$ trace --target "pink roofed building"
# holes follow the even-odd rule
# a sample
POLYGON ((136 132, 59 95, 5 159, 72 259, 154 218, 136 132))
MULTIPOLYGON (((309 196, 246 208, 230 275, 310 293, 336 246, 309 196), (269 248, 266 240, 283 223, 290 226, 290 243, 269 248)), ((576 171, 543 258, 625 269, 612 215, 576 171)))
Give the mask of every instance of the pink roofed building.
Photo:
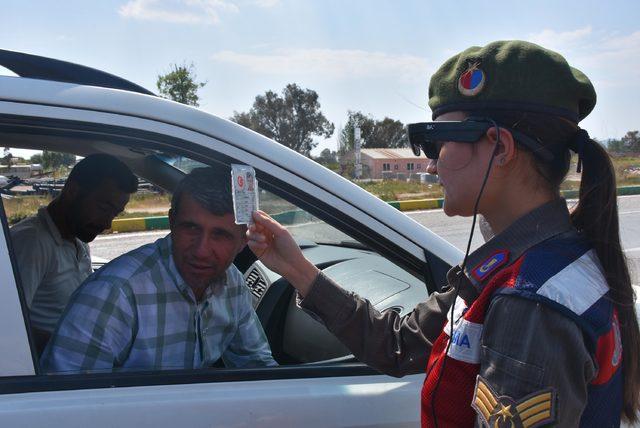
POLYGON ((426 173, 426 168, 428 160, 424 156, 420 157, 415 156, 410 148, 386 149, 388 148, 378 148, 376 149, 361 149, 361 162, 363 165, 363 171, 368 178, 376 179, 387 178, 409 178, 414 174, 426 173))

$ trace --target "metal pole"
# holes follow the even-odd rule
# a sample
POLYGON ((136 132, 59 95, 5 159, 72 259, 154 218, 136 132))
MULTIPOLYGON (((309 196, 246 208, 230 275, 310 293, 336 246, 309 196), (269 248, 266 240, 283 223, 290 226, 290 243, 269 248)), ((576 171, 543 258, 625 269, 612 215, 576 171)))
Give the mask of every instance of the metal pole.
POLYGON ((361 131, 359 127, 354 127, 354 137, 355 159, 355 175, 356 179, 360 179, 362 174, 361 155, 361 131))

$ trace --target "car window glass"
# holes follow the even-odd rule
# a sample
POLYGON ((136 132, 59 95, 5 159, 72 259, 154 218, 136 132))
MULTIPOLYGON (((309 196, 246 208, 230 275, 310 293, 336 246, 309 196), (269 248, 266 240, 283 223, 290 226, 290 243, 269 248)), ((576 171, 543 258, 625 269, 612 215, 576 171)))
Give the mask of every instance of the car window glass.
MULTIPOLYGON (((272 192, 261 189, 259 196, 260 208, 276 219, 289 230, 301 247, 306 257, 322 269, 325 274, 347 289, 369 300, 381 311, 394 311, 401 314, 407 313, 418 303, 426 298, 427 293, 423 282, 351 237, 301 208, 272 192)), ((246 284, 251 291, 254 306, 264 328, 276 360, 282 365, 315 363, 325 361, 335 364, 354 361, 348 349, 320 323, 298 307, 291 289, 280 275, 270 271, 257 260, 244 273, 246 284)), ((165 156, 164 161, 185 172, 207 165, 189 159, 165 156)))
MULTIPOLYGON (((260 189, 259 198, 260 209, 264 211, 286 227, 294 237, 300 241, 311 241, 318 243, 338 245, 344 243, 348 245, 358 245, 357 241, 327 223, 280 197, 266 190, 260 189)), ((187 173, 195 168, 204 167, 208 165, 180 156, 173 156, 163 155, 159 158, 183 172, 187 173)))
MULTIPOLYGON (((271 191, 260 189, 260 208, 285 226, 292 234, 310 260, 347 289, 368 299, 379 309, 406 313, 427 295, 424 284, 418 279, 331 225, 271 191)), ((245 256, 245 263, 236 260, 250 294, 252 307, 265 333, 275 360, 281 365, 295 365, 328 361, 333 364, 354 361, 348 350, 320 323, 301 310, 295 303, 295 295, 284 279, 264 267, 247 249, 237 257, 245 256)), ((91 260, 94 271, 123 254, 163 238, 169 233, 167 214, 170 207, 171 194, 140 178, 139 191, 132 196, 124 211, 115 218, 111 228, 90 243, 91 260)), ((29 221, 38 216, 38 207, 44 207, 57 195, 64 185, 64 173, 54 179, 25 180, 35 194, 16 196, 5 201, 9 223, 14 227, 21 220, 29 221)), ((153 156, 183 173, 187 173, 206 164, 180 156, 160 154, 153 156)), ((29 281, 46 267, 36 265, 33 261, 17 258, 18 268, 29 281)), ((31 335, 35 338, 38 354, 42 352, 48 336, 33 322, 39 318, 32 316, 31 335)), ((222 358, 209 366, 224 368, 225 363, 222 358)), ((80 249, 70 244, 66 250, 74 252, 80 249)), ((136 365, 135 370, 158 369, 136 365)), ((30 305, 35 297, 34 293, 26 297, 30 305)), ((181 368, 170 365, 162 368, 181 368)))

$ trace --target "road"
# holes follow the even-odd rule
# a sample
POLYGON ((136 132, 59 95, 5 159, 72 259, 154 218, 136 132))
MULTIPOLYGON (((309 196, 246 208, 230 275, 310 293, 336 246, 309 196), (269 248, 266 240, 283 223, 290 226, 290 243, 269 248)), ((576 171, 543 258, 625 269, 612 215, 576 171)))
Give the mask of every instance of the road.
MULTIPOLYGON (((618 198, 621 238, 623 248, 627 257, 632 274, 633 283, 640 286, 640 195, 624 196, 618 198)), ((441 210, 434 210, 408 213, 413 218, 450 242, 458 248, 464 251, 467 244, 468 236, 471 226, 472 219, 459 217, 449 218, 441 210)), ((472 244, 471 251, 483 243, 482 237, 477 227, 472 244)), ((569 200, 569 205, 577 202, 569 200)))
MULTIPOLYGON (((640 284, 640 195, 624 196, 618 198, 622 244, 628 259, 634 284, 640 284)), ((468 235, 471 224, 471 219, 458 217, 448 218, 441 209, 437 210, 411 212, 407 214, 463 251, 467 243, 468 235)), ((127 251, 155 240, 165 235, 168 231, 154 231, 150 232, 127 233, 99 236, 91 245, 92 255, 110 260, 127 251)), ((476 230, 472 244, 472 250, 482 244, 482 235, 476 230)), ((570 205, 576 201, 569 201, 570 205)))

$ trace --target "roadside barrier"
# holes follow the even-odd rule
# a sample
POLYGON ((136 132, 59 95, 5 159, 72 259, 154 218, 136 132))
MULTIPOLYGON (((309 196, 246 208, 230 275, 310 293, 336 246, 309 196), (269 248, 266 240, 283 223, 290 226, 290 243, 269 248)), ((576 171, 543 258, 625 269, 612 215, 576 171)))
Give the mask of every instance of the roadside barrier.
POLYGON ((113 220, 111 230, 113 232, 130 232, 154 230, 165 229, 169 229, 169 223, 168 216, 159 216, 155 217, 137 218, 119 219, 113 220))
MULTIPOLYGON (((165 230, 169 228, 168 216, 158 216, 156 217, 118 219, 113 221, 111 231, 119 233, 124 232, 132 232, 154 230, 165 230)), ((443 208, 443 198, 426 199, 399 201, 391 201, 387 203, 400 211, 411 211, 443 208)), ((313 216, 301 210, 293 210, 272 215, 275 220, 285 225, 304 222, 313 220, 313 216)), ((640 186, 626 186, 617 188, 618 196, 629 195, 636 195, 640 194, 640 186)), ((561 191, 562 196, 568 199, 578 198, 578 190, 561 191)))

